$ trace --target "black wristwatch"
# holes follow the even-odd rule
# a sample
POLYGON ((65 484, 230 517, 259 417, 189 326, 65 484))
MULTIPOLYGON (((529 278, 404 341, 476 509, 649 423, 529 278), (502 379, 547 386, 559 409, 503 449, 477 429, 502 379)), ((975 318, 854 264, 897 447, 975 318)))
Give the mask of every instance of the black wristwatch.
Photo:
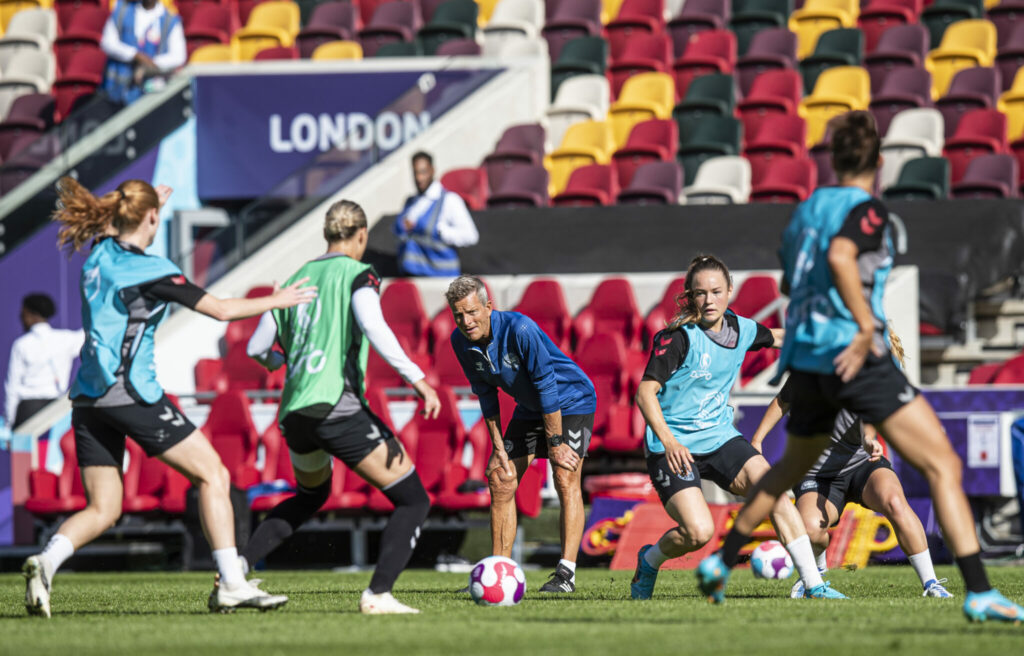
POLYGON ((549 448, 554 448, 563 445, 562 435, 557 434, 547 438, 547 441, 549 448))

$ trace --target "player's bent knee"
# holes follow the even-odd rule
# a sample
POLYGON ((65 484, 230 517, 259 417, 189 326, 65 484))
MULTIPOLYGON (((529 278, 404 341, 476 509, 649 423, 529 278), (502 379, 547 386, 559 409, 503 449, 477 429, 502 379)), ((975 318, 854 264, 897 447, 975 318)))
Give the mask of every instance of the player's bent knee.
POLYGON ((420 516, 421 520, 426 518, 431 506, 429 496, 419 477, 413 469, 408 474, 382 489, 386 497, 395 505, 396 509, 405 509, 409 512, 420 516))
POLYGON ((715 535, 714 525, 710 523, 698 523, 693 525, 681 527, 678 530, 684 541, 683 546, 689 547, 695 549, 702 547, 710 541, 715 535))
POLYGON ((496 470, 489 475, 488 482, 492 500, 503 501, 508 501, 514 497, 517 485, 516 479, 513 477, 507 479, 499 470, 496 470))

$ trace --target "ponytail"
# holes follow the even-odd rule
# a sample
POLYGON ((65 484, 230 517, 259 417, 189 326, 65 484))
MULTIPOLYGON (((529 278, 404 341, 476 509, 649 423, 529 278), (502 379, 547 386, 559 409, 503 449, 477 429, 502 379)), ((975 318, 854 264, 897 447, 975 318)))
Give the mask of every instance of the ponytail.
POLYGON ((116 235, 124 231, 129 231, 139 226, 149 210, 159 208, 159 197, 150 184, 140 180, 131 180, 123 182, 113 191, 98 198, 73 178, 65 177, 57 183, 58 201, 52 220, 61 223, 57 241, 58 249, 70 245, 72 251, 77 251, 96 238, 108 235, 116 235))
POLYGON ((702 318, 701 310, 694 301, 692 286, 696 275, 704 271, 713 270, 721 273, 731 288, 732 284, 732 278, 728 268, 721 260, 712 255, 703 255, 695 258, 691 261, 685 277, 684 291, 676 297, 677 312, 669 324, 669 329, 675 329, 685 325, 699 322, 702 318))
POLYGON ((892 352, 896 357, 902 369, 906 368, 905 360, 906 356, 904 347, 902 341, 899 337, 892 329, 891 324, 889 327, 889 338, 892 352))

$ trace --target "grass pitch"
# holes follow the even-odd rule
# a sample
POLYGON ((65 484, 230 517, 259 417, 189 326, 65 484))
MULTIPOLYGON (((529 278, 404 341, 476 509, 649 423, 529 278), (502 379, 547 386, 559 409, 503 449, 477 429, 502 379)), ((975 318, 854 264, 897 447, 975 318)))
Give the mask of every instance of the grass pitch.
MULTIPOLYGON (((790 583, 754 580, 748 570, 738 570, 731 579, 725 606, 709 606, 697 593, 692 572, 663 571, 653 601, 631 602, 628 590, 631 573, 592 569, 578 572, 576 595, 546 597, 534 592, 546 579, 547 571, 528 571, 528 595, 517 608, 480 608, 454 590, 465 584, 465 575, 417 571, 404 572, 395 591, 397 598, 424 611, 418 616, 361 616, 356 602, 370 575, 281 570, 262 573, 265 589, 290 595, 289 605, 276 612, 241 611, 232 615, 214 615, 206 611, 206 598, 212 586, 211 574, 143 573, 63 573, 56 577, 52 600, 54 617, 50 620, 25 616, 23 578, 12 574, 0 576, 0 654, 167 654, 351 654, 362 656, 445 654, 588 654, 808 654, 1024 654, 1024 626, 967 623, 960 612, 964 593, 958 574, 946 566, 938 574, 949 577, 956 600, 925 599, 910 567, 872 567, 858 571, 832 571, 828 576, 834 587, 852 597, 847 601, 789 600, 790 583)), ((1014 600, 1024 599, 1024 569, 991 568, 993 583, 1014 600)))

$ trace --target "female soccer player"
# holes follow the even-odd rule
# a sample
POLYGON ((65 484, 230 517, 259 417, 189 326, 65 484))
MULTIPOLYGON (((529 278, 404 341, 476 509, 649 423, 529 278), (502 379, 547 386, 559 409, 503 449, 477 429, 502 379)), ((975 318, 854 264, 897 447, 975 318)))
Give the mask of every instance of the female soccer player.
POLYGON ((380 282, 372 266, 360 262, 368 243, 367 219, 359 204, 343 200, 329 207, 322 232, 327 242, 327 253, 305 264, 291 279, 311 280, 318 286, 319 296, 313 304, 292 309, 280 309, 264 314, 248 345, 249 355, 271 370, 287 364, 287 376, 279 409, 280 427, 287 442, 298 487, 296 495, 280 503, 259 526, 244 551, 245 562, 257 563, 286 540, 327 501, 331 490, 333 455, 387 496, 396 506, 383 533, 375 573, 360 600, 360 611, 369 614, 419 613, 391 596, 393 584, 408 562, 430 507, 429 497, 403 447, 389 427, 369 410, 365 398, 365 374, 369 344, 405 378, 424 402, 423 416, 435 418, 441 408, 437 394, 426 382, 422 371, 409 359, 383 318, 378 292, 380 282), (276 340, 283 347, 284 355, 272 349, 276 340))
POLYGON ((157 457, 186 476, 198 490, 200 517, 222 581, 210 598, 210 610, 228 610, 240 607, 271 609, 286 603, 286 596, 267 594, 245 580, 234 543, 234 517, 229 496, 229 474, 209 442, 165 395, 155 376, 153 336, 170 302, 175 302, 219 320, 228 321, 257 315, 269 309, 291 307, 315 299, 315 287, 303 287, 303 279, 260 299, 220 299, 189 282, 169 259, 145 254, 160 225, 159 212, 172 190, 137 180, 122 182, 116 190, 98 198, 72 179, 64 177, 58 185, 59 203, 53 219, 61 223, 58 246, 70 245, 77 250, 96 239, 81 273, 82 316, 86 339, 81 355, 81 366, 70 392, 73 405, 72 426, 88 506, 65 521, 41 553, 27 559, 22 569, 26 579, 26 606, 29 614, 50 616, 50 585, 56 571, 74 552, 100 535, 120 518, 123 487, 121 475, 126 435, 132 437, 149 456, 157 457))
MULTIPOLYGON (((726 265, 713 256, 696 257, 687 270, 684 296, 679 300, 680 310, 669 327, 655 335, 652 355, 637 392, 637 403, 648 425, 645 442, 648 471, 669 516, 679 524, 665 533, 656 545, 644 545, 637 554, 638 565, 630 588, 633 599, 650 599, 659 569, 665 561, 699 549, 713 538, 715 526, 699 485, 702 477, 735 494, 742 495, 770 468, 766 460, 736 431, 728 398, 747 352, 773 346, 782 341, 785 332, 766 328, 727 309, 733 285, 726 265)), ((806 586, 807 598, 844 598, 820 578, 810 543, 797 510, 787 498, 776 502, 771 517, 806 586)))
MULTIPOLYGON (((907 502, 900 482, 886 458, 874 428, 846 410, 841 410, 830 438, 832 442, 794 489, 797 507, 812 543, 820 573, 827 571, 825 554, 829 541, 828 529, 836 525, 846 504, 850 502, 857 503, 882 514, 892 524, 899 543, 917 574, 923 587, 925 597, 948 598, 953 597, 942 584, 947 581, 936 577, 922 524, 907 502)), ((763 440, 792 405, 792 388, 788 383, 770 404, 750 443, 761 452, 763 440)), ((893 353, 903 366, 903 351, 901 342, 895 334, 890 332, 893 353)), ((799 581, 793 586, 792 597, 803 596, 803 583, 799 581)))
POLYGON ((722 603, 729 573, 753 530, 786 491, 799 482, 829 444, 838 413, 845 408, 878 428, 894 449, 927 477, 940 524, 968 588, 963 610, 970 621, 995 620, 1017 622, 1024 620, 1024 609, 991 588, 982 562, 972 514, 961 484, 961 464, 931 406, 907 380, 889 353, 882 299, 885 283, 891 268, 893 248, 887 209, 871 195, 880 161, 880 141, 873 117, 867 112, 851 112, 833 119, 832 162, 841 185, 820 188, 795 209, 792 221, 784 233, 781 257, 791 301, 787 311, 787 335, 780 360, 777 379, 789 370, 792 395, 786 452, 778 463, 753 487, 720 551, 704 559, 697 569, 698 586, 711 602, 722 603))

